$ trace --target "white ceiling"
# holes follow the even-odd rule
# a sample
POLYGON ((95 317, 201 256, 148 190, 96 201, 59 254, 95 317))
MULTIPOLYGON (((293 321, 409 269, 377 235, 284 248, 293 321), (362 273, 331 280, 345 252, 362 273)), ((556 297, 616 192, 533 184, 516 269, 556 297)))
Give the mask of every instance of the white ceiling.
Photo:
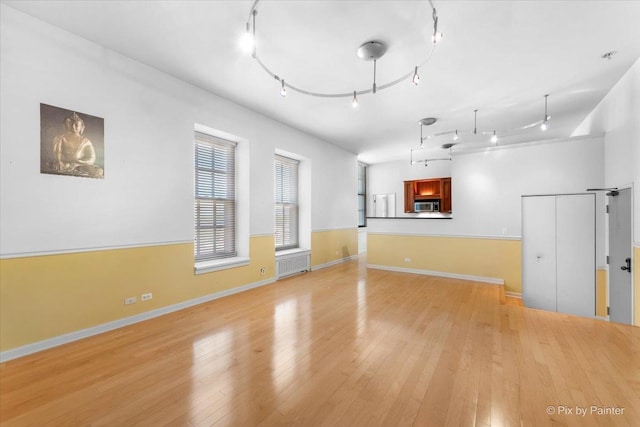
MULTIPOLYGON (((258 63, 240 50, 239 43, 253 1, 3 1, 8 5, 214 93, 356 153, 367 163, 409 158, 409 149, 419 146, 419 118, 437 117, 437 124, 424 129, 425 135, 454 129, 473 130, 473 109, 478 109, 478 130, 512 130, 540 120, 544 115, 544 94, 548 94, 552 128, 543 133, 535 126, 524 135, 501 138, 501 144, 569 136, 640 55, 640 1, 434 1, 444 38, 420 73, 422 82, 416 87, 408 80, 378 93, 360 96, 360 106, 354 109, 349 98, 331 99, 310 97, 290 91, 286 99, 279 95, 279 83, 262 70, 258 63), (618 53, 610 60, 601 59, 601 54, 614 50, 618 53)), ((356 49, 367 40, 383 40, 388 46, 387 54, 378 61, 377 77, 378 86, 407 73, 424 60, 429 49, 432 28, 431 11, 427 1, 283 1, 263 0, 258 3, 257 25, 258 55, 269 67, 289 83, 316 92, 349 92, 371 88, 373 63, 358 59, 356 49)), ((448 141, 444 137, 426 142, 430 155, 437 156, 441 144, 448 141)))

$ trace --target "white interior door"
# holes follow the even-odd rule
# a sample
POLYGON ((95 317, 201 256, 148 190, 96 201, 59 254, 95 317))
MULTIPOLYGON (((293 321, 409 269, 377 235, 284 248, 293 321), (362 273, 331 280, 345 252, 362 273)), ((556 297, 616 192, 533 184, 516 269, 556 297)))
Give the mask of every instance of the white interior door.
POLYGON ((595 317, 595 250, 596 246, 595 235, 595 194, 580 194, 576 195, 556 195, 556 285, 557 311, 570 314, 588 317, 595 317))
POLYGON ((556 237, 555 230, 556 200, 555 196, 523 196, 522 201, 522 279, 523 303, 528 307, 556 311, 556 237))
POLYGON ((632 324, 632 271, 631 238, 632 234, 631 225, 631 202, 632 194, 631 189, 625 189, 610 193, 608 200, 609 206, 609 281, 610 285, 609 292, 610 321, 628 324, 632 324))

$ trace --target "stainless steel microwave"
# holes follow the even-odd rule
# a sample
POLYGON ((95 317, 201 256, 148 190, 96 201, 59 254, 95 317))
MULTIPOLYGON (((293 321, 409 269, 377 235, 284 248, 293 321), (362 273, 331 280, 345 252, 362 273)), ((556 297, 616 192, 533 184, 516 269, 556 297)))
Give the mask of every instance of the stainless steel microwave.
POLYGON ((440 202, 438 201, 418 201, 414 202, 414 211, 417 212, 439 212, 440 210, 440 202))

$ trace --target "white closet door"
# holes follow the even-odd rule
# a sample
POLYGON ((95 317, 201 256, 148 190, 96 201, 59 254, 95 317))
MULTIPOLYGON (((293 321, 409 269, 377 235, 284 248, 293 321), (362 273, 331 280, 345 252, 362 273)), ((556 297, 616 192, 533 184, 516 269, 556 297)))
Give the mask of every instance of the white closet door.
POLYGON ((556 200, 555 196, 533 196, 529 197, 522 197, 522 265, 523 273, 522 294, 524 304, 528 307, 556 311, 556 233, 555 206, 556 200))
POLYGON ((565 313, 588 317, 595 317, 595 195, 591 194, 581 195, 559 195, 556 199, 556 256, 557 272, 556 276, 557 286, 557 311, 565 313))

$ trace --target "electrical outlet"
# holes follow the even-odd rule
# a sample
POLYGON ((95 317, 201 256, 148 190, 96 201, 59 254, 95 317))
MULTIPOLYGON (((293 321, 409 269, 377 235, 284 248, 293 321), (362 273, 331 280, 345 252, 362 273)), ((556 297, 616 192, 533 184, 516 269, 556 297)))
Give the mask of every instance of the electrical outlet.
POLYGON ((141 301, 145 301, 149 300, 153 298, 153 294, 151 293, 146 293, 141 295, 141 301))
POLYGON ((127 299, 126 297, 124 301, 125 305, 135 304, 137 301, 137 297, 128 297, 127 299))
POLYGON ((411 262, 411 258, 407 258, 409 257, 405 258, 404 257, 404 261, 405 263, 409 263, 411 262))
POLYGON ((266 274, 266 269, 265 267, 261 267, 260 270, 260 275, 263 276, 266 274))

